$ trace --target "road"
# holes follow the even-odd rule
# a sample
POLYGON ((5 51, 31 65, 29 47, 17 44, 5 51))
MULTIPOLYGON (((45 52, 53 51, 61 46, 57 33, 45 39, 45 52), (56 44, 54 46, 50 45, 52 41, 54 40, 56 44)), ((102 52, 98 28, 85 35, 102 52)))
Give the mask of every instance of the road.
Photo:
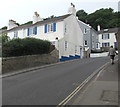
POLYGON ((44 68, 30 72, 25 73, 9 77, 3 78, 2 83, 2 90, 3 90, 2 94, 3 100, 2 98, 3 104, 4 105, 57 105, 62 101, 70 94, 74 91, 76 87, 82 83, 88 76, 103 65, 110 60, 109 59, 108 57, 104 57, 102 58, 96 58, 82 59, 68 62, 54 65, 55 66, 52 66, 44 68))

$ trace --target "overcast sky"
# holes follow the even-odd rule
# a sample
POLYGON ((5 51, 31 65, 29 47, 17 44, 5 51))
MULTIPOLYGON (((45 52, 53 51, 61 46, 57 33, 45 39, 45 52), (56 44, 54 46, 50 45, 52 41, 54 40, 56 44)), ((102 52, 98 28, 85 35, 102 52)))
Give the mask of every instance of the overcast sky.
POLYGON ((71 2, 75 5, 77 11, 82 9, 86 11, 87 13, 91 13, 101 8, 108 8, 110 7, 114 9, 114 11, 118 11, 118 4, 119 0, 0 0, 0 20, 0 28, 8 25, 9 18, 14 20, 18 23, 22 24, 26 22, 31 21, 34 13, 36 10, 39 13, 42 18, 44 18, 48 17, 52 15, 58 16, 62 15, 67 14, 67 12, 71 2))

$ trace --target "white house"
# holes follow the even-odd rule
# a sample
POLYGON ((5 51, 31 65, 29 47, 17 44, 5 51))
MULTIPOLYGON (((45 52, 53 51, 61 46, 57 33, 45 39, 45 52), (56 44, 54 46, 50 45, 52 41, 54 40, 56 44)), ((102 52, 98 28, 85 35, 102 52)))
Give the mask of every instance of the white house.
POLYGON ((115 33, 119 32, 118 31, 118 28, 111 28, 107 29, 103 29, 103 30, 98 29, 99 31, 98 32, 98 36, 100 44, 100 48, 104 48, 112 46, 115 48, 117 48, 117 43, 115 33))
POLYGON ((7 33, 10 38, 10 39, 17 38, 24 38, 28 37, 41 39, 46 40, 48 40, 54 44, 55 46, 59 51, 59 57, 61 61, 68 60, 66 59, 78 58, 82 58, 83 56, 83 34, 78 22, 77 18, 76 17, 76 12, 75 7, 71 2, 71 5, 69 9, 68 10, 68 14, 61 16, 52 18, 47 20, 43 20, 36 11, 34 14, 33 19, 33 24, 22 25, 20 26, 16 25, 16 22, 12 20, 9 20, 8 30, 3 33, 7 33))

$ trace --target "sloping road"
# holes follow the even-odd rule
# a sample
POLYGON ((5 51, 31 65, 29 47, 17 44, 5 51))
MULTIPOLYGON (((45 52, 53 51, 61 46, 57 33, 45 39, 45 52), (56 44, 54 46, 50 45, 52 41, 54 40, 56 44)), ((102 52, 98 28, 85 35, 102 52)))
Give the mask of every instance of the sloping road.
POLYGON ((3 93, 2 98, 3 96, 2 102, 3 100, 3 105, 57 105, 63 100, 79 85, 92 73, 103 65, 110 60, 109 59, 108 57, 104 57, 102 58, 94 58, 77 60, 59 64, 45 68, 17 75, 9 77, 3 78, 2 83, 2 89, 3 93))

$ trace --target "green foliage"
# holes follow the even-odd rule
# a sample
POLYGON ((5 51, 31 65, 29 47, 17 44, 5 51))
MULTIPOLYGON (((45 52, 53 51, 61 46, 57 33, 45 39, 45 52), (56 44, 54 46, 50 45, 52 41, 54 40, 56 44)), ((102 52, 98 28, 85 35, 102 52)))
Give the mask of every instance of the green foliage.
POLYGON ((5 27, 0 28, 0 30, 7 30, 7 26, 3 26, 5 27))
POLYGON ((88 14, 83 10, 79 10, 78 12, 77 10, 76 16, 78 16, 78 19, 84 22, 86 22, 86 18, 88 14))
POLYGON ((20 25, 23 25, 32 24, 33 22, 34 21, 29 21, 23 24, 20 25))
POLYGON ((57 17, 53 15, 49 17, 44 19, 45 20, 47 20, 57 17))
POLYGON ((0 43, 4 44, 4 43, 8 42, 9 38, 7 35, 8 34, 3 34, 1 35, 0 36, 0 43))
POLYGON ((110 28, 120 27, 120 17, 119 19, 120 15, 120 12, 114 12, 112 8, 110 8, 102 9, 104 8, 100 9, 94 12, 95 13, 88 14, 83 10, 79 10, 76 15, 78 16, 79 20, 83 20, 82 21, 87 23, 91 25, 93 28, 97 30, 97 26, 100 25, 101 27, 101 29, 110 28))
POLYGON ((3 51, 2 49, 3 53, 3 57, 9 57, 16 56, 31 55, 42 54, 49 53, 50 46, 50 42, 45 40, 43 40, 32 38, 26 38, 24 39, 14 39, 9 41, 4 44, 3 45, 3 51))

